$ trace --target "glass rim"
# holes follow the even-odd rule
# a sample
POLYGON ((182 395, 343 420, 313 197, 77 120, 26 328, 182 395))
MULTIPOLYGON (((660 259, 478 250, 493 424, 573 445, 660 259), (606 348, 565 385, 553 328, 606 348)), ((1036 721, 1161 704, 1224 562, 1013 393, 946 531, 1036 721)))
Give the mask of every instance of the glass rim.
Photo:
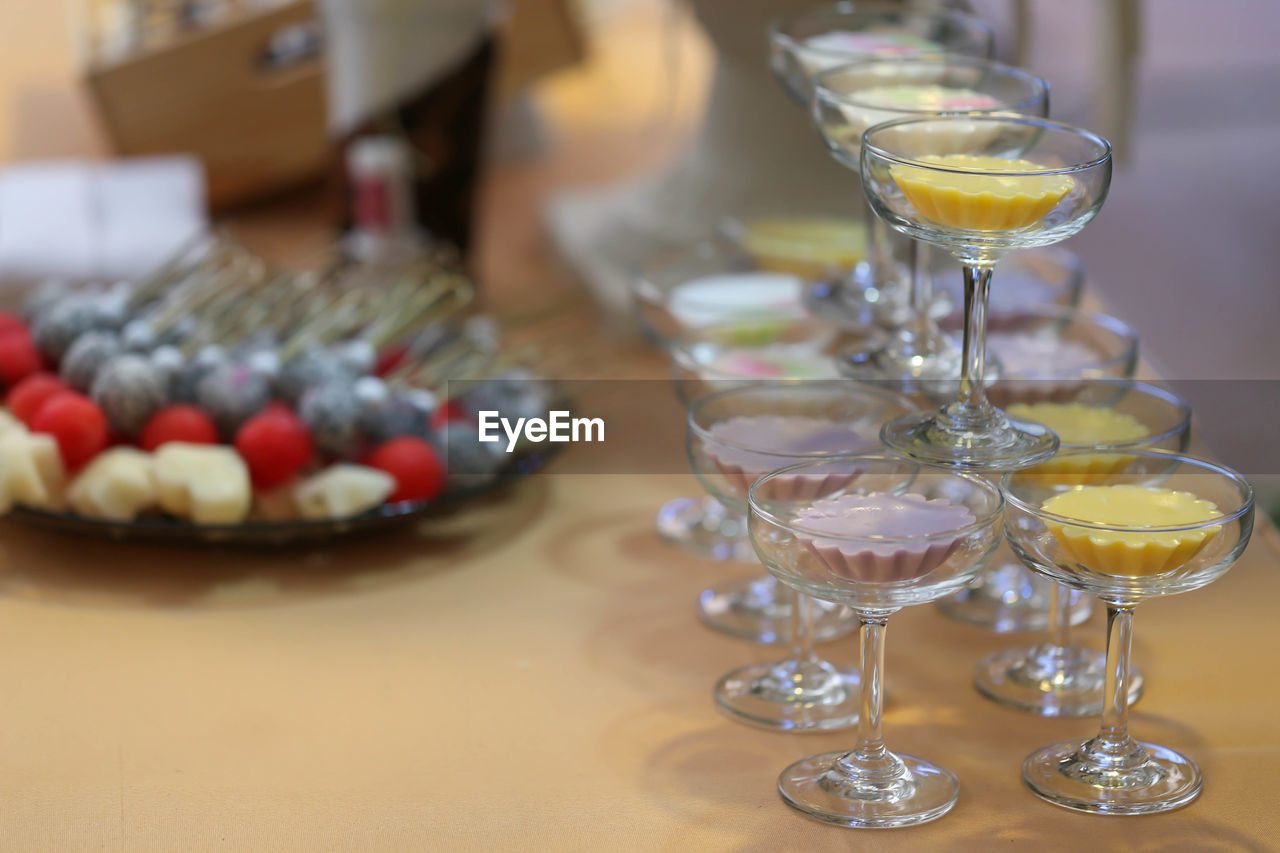
POLYGON ((814 101, 826 100, 840 105, 882 110, 901 114, 900 118, 950 115, 975 115, 1015 111, 1019 108, 1047 101, 1050 91, 1049 81, 1024 69, 986 58, 945 52, 922 54, 915 56, 868 58, 822 70, 812 77, 814 101), (868 70, 879 65, 906 67, 917 64, 922 67, 955 65, 988 70, 1030 84, 1036 91, 1028 97, 1013 103, 981 108, 934 109, 886 107, 861 101, 856 96, 836 92, 824 83, 824 79, 855 70, 868 70))
POLYGON ((863 159, 870 152, 885 160, 910 167, 951 174, 985 176, 1041 177, 1059 175, 1069 175, 1090 170, 1108 162, 1112 155, 1112 145, 1106 138, 1086 129, 1054 120, 1007 112, 984 112, 909 116, 890 120, 874 125, 865 131, 861 139, 863 159), (1089 139, 1102 148, 1102 154, 1088 161, 1065 167, 1030 170, 994 170, 968 169, 913 159, 889 152, 872 141, 872 136, 900 126, 933 122, 953 123, 958 121, 975 122, 997 122, 1037 126, 1042 129, 1071 134, 1089 139))
POLYGON ((1004 492, 989 480, 979 475, 947 467, 915 462, 883 450, 812 459, 776 469, 755 479, 748 490, 747 502, 749 514, 754 514, 774 525, 793 532, 800 532, 818 539, 840 542, 879 544, 916 544, 948 539, 960 540, 998 521, 1005 507, 1004 492), (888 462, 911 467, 917 475, 922 471, 930 471, 966 481, 994 496, 994 509, 961 528, 920 535, 889 536, 869 534, 857 536, 835 534, 781 519, 761 505, 758 496, 760 486, 779 476, 802 471, 807 468, 825 465, 855 463, 861 460, 880 462, 888 462))
MULTIPOLYGON (((770 41, 781 44, 788 52, 795 53, 803 49, 820 56, 833 57, 849 57, 848 51, 805 47, 787 30, 805 19, 816 19, 826 16, 843 17, 906 16, 958 24, 961 28, 981 32, 986 55, 992 55, 995 43, 995 30, 985 21, 973 15, 945 8, 887 2, 880 0, 869 2, 843 1, 814 6, 797 13, 775 17, 766 25, 770 41)), ((938 50, 921 50, 918 55, 935 55, 949 52, 941 45, 938 50)))
MULTIPOLYGON (((1175 436, 1189 429, 1193 413, 1190 404, 1178 394, 1153 383, 1120 377, 1094 377, 1080 380, 1082 385, 1096 384, 1101 386, 1112 385, 1125 388, 1126 393, 1135 392, 1161 401, 1170 405, 1178 415, 1178 421, 1176 425, 1160 433, 1125 442, 1091 445, 1070 443, 1060 439, 1060 453, 1079 451, 1090 451, 1095 453, 1127 449, 1144 449, 1149 445, 1175 436)), ((1035 420, 1027 416, 1016 415, 1016 420, 1035 420)), ((1017 404, 1010 404, 1006 409, 1011 408, 1017 404)), ((1106 408, 1114 410, 1114 405, 1106 408)), ((1009 380, 1016 383, 1022 380, 1009 380)), ((1032 383, 1037 380, 1024 380, 1032 383)))
POLYGON ((1111 454, 1128 457, 1162 458, 1203 469, 1243 487, 1244 499, 1238 508, 1201 522, 1176 525, 1122 525, 1091 522, 1046 511, 1041 507, 1034 507, 1017 495, 1010 484, 1013 477, 1035 473, 1035 468, 1004 473, 999 488, 1007 504, 1044 521, 1051 521, 1063 526, 1105 533, 1139 532, 1144 533, 1175 533, 1221 526, 1241 518, 1253 508, 1255 497, 1253 487, 1245 477, 1232 469, 1209 460, 1182 453, 1151 448, 1141 449, 1136 448, 1127 450, 1074 450, 1056 455, 1053 459, 1111 454))
MULTIPOLYGON (((686 428, 705 444, 753 454, 803 461, 825 461, 838 457, 847 457, 871 451, 838 451, 819 453, 785 453, 718 439, 711 435, 711 428, 703 427, 697 416, 708 407, 728 397, 769 389, 785 393, 798 393, 802 389, 812 390, 813 384, 828 386, 840 395, 855 396, 865 394, 870 397, 880 398, 883 402, 899 404, 907 414, 919 410, 905 395, 875 386, 843 379, 807 379, 793 380, 781 379, 754 381, 702 395, 690 404, 686 419, 686 428)), ((764 414, 760 417, 787 417, 779 414, 764 414)))

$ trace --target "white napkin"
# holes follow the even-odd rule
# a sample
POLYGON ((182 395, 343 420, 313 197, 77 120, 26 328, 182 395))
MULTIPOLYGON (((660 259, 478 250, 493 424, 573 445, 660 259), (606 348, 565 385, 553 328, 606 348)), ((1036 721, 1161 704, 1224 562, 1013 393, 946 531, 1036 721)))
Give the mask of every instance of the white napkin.
POLYGON ((18 164, 0 172, 0 278, 32 278, 48 276, 75 279, 92 278, 96 271, 96 236, 94 232, 93 167, 89 162, 51 162, 18 164))
POLYGON ((207 229, 203 168, 195 158, 176 156, 97 162, 83 161, 49 161, 18 164, 0 171, 0 279, 30 279, 50 277, 70 279, 132 279, 145 276, 179 249, 192 235, 207 229))

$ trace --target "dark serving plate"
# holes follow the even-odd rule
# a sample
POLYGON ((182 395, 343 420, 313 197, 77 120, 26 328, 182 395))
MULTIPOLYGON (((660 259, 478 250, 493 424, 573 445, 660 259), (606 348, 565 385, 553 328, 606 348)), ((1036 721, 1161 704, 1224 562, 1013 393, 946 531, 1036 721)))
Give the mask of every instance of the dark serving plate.
POLYGON ((252 520, 233 525, 200 525, 178 519, 158 516, 140 518, 131 522, 121 522, 14 506, 8 517, 21 522, 65 533, 120 541, 180 544, 259 546, 317 542, 382 530, 451 512, 478 496, 498 489, 514 480, 530 475, 545 466, 558 452, 558 445, 547 445, 545 449, 520 454, 494 476, 479 484, 454 489, 433 500, 424 502, 408 501, 383 505, 356 516, 343 519, 301 520, 278 522, 252 520))

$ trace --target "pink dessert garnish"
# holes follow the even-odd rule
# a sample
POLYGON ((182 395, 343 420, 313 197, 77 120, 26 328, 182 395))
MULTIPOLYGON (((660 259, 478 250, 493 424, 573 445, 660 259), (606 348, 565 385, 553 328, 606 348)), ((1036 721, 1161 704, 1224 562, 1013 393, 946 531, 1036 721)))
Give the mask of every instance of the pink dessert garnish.
MULTIPOLYGON (((817 457, 861 452, 875 448, 877 444, 844 423, 804 416, 740 416, 715 424, 709 431, 711 440, 705 443, 705 451, 736 489, 744 493, 758 477, 783 467, 817 457)), ((815 469, 812 473, 781 476, 770 479, 768 492, 760 496, 770 500, 801 500, 828 494, 850 484, 860 473, 854 464, 833 464, 815 469)))
POLYGON ((941 499, 929 500, 918 494, 891 495, 881 492, 864 495, 849 494, 818 501, 794 514, 793 523, 807 530, 796 537, 835 575, 862 583, 881 583, 912 580, 926 575, 945 562, 961 541, 959 532, 976 520, 969 508, 941 499), (822 538, 822 533, 849 538, 872 537, 898 538, 909 537, 933 537, 919 542, 880 542, 822 538))
POLYGON ((937 42, 902 32, 869 29, 864 31, 833 31, 810 37, 804 41, 806 47, 814 50, 844 54, 845 61, 851 61, 868 56, 907 56, 941 51, 943 47, 937 42))

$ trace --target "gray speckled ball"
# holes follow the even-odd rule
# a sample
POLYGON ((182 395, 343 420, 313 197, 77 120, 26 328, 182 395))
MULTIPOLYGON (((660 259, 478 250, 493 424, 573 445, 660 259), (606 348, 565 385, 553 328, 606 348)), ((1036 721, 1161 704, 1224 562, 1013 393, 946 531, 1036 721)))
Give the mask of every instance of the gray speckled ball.
POLYGON ((166 388, 162 376, 146 357, 136 354, 122 354, 108 362, 98 373, 92 385, 91 396, 100 407, 116 433, 128 437, 135 437, 154 413, 167 402, 166 388))
POLYGON ((479 487, 493 480, 508 458, 500 449, 504 446, 500 443, 490 444, 479 442, 476 427, 470 423, 451 422, 433 437, 433 442, 440 450, 446 462, 449 489, 479 487))
POLYGON ((186 365, 186 359, 178 348, 171 345, 164 345, 156 348, 147 355, 148 360, 161 376, 170 397, 176 399, 175 386, 178 378, 186 365))
POLYGON ((32 324, 43 314, 69 294, 70 290, 69 285, 64 281, 57 279, 47 279, 38 283, 30 290, 22 308, 22 313, 27 319, 32 324))
POLYGON ((371 373, 376 365, 377 357, 376 349, 369 341, 361 339, 352 339, 333 346, 334 354, 340 363, 356 376, 363 376, 371 373))
POLYGON ((120 337, 111 332, 95 330, 85 333, 76 339, 67 350, 62 360, 59 372, 71 387, 80 392, 87 392, 92 388, 95 378, 105 365, 123 351, 120 337))
POLYGON ((89 331, 107 328, 91 296, 77 295, 51 305, 37 317, 31 328, 32 338, 43 355, 54 362, 60 362, 73 342, 89 331))
POLYGON ((196 384, 195 401, 212 419, 224 438, 230 440, 243 423, 264 409, 271 399, 270 380, 243 363, 225 363, 211 367, 196 384))
POLYGON ((129 321, 124 326, 120 333, 121 343, 126 351, 142 353, 149 352, 157 346, 157 337, 149 321, 140 317, 129 321))
POLYGON ((229 357, 224 349, 217 345, 210 345, 203 348, 189 361, 184 365, 179 373, 171 380, 172 396, 175 401, 186 403, 195 403, 197 399, 197 389, 200 382, 212 370, 230 363, 229 357))
POLYGON ((511 419, 545 417, 552 399, 552 388, 545 381, 520 373, 513 373, 498 378, 481 381, 465 394, 462 401, 465 408, 474 413, 484 410, 499 411, 503 416, 511 419))
POLYGON ((357 377, 331 350, 315 350, 303 354, 291 360, 283 367, 277 380, 277 389, 283 398, 292 403, 298 403, 308 389, 331 385, 352 384, 357 377))
POLYGON ((278 354, 273 349, 258 349, 247 353, 243 359, 243 363, 251 370, 269 381, 274 382, 280 374, 282 367, 278 354))
MULTIPOLYGON (((429 419, 435 405, 434 395, 420 389, 408 389, 389 392, 379 400, 366 402, 362 400, 360 426, 371 442, 377 444, 395 437, 407 435, 426 439, 430 434, 429 419)), ((357 397, 361 396, 356 387, 357 397)))
POLYGON ((360 403, 350 383, 333 383, 309 388, 303 393, 298 406, 298 414, 311 430, 314 443, 322 453, 341 458, 347 458, 358 452, 362 445, 360 425, 360 403))

